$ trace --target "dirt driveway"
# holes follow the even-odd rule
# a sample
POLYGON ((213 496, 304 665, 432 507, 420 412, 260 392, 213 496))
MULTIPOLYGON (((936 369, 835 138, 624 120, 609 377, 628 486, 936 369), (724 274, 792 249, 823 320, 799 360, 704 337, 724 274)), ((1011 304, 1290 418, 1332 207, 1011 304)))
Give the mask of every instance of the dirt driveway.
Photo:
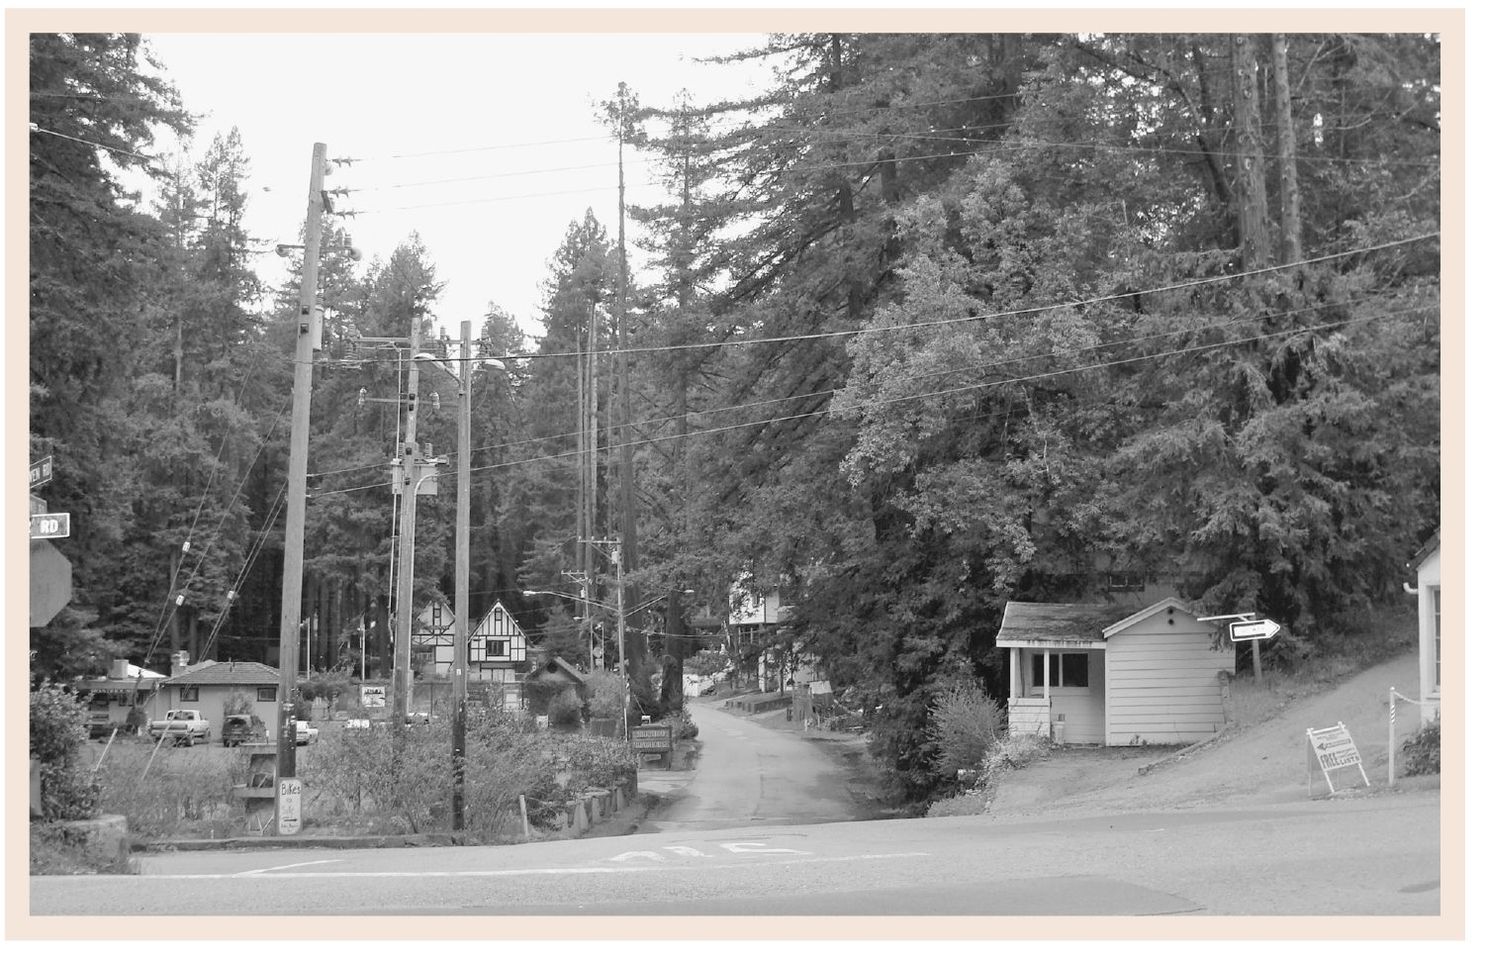
MULTIPOLYGON (((1345 723, 1362 755, 1364 769, 1374 788, 1387 785, 1388 702, 1390 685, 1411 696, 1418 686, 1417 659, 1411 652, 1365 670, 1317 694, 1294 702, 1269 719, 1231 729, 1207 744, 1177 752, 1169 748, 1059 748, 1047 759, 1011 773, 998 787, 987 814, 999 818, 1141 810, 1193 808, 1217 804, 1263 804, 1307 799, 1307 729, 1345 723)), ((1399 742, 1418 729, 1418 707, 1398 702, 1397 731, 1399 742)), ((1362 783, 1354 768, 1332 774, 1340 790, 1352 796, 1362 783)), ((1399 777, 1398 789, 1438 789, 1439 777, 1399 777)), ((1320 797, 1328 792, 1318 769, 1308 793, 1320 797)))

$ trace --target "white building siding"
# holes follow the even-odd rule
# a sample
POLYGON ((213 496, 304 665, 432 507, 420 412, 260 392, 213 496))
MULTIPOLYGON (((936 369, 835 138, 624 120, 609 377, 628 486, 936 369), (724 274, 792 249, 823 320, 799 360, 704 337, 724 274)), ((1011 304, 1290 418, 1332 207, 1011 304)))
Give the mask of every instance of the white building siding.
POLYGON ((1446 602, 1441 595, 1440 551, 1437 547, 1421 561, 1417 569, 1418 609, 1418 627, 1420 660, 1421 726, 1437 718, 1440 706, 1440 676, 1446 665, 1439 653, 1440 633, 1440 611, 1446 602))
POLYGON ((1163 610, 1108 637, 1106 656, 1105 742, 1112 746, 1143 743, 1190 743, 1211 735, 1225 725, 1220 671, 1232 672, 1236 662, 1234 649, 1211 649, 1214 631, 1183 610, 1172 608, 1169 613, 1163 610))

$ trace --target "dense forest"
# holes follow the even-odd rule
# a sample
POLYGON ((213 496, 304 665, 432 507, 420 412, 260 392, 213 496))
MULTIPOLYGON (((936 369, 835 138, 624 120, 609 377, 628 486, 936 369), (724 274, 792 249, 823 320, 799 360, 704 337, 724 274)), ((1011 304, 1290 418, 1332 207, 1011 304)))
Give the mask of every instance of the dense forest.
MULTIPOLYGON (((1439 522, 1440 47, 1436 38, 1409 35, 1053 35, 782 34, 728 59, 772 66, 773 88, 748 102, 652 104, 617 81, 602 113, 628 164, 647 158, 665 172, 667 202, 627 208, 627 238, 580 209, 552 260, 536 337, 493 304, 477 336, 508 372, 479 378, 473 397, 472 611, 502 601, 549 648, 583 661, 587 643, 563 600, 525 597, 522 589, 564 590, 564 571, 585 571, 599 596, 613 591, 615 563, 583 540, 616 540, 630 601, 665 597, 637 619, 657 659, 739 641, 718 628, 734 585, 780 593, 793 610, 789 629, 753 642, 790 644, 866 708, 877 750, 913 797, 937 787, 924 729, 933 695, 967 681, 1004 696, 1003 658, 993 639, 1007 600, 1075 601, 1103 595, 1116 583, 1166 581, 1206 610, 1261 610, 1288 628, 1278 656, 1300 657, 1319 637, 1346 633, 1399 599, 1405 562, 1439 522)), ((34 35, 30 63, 30 455, 57 461, 47 502, 72 514, 73 603, 31 638, 35 678, 100 674, 114 656, 163 670, 170 655, 275 661, 297 285, 262 290, 244 226, 250 160, 234 133, 169 162, 152 159, 157 139, 192 130, 187 108, 136 35, 34 35), (149 202, 125 187, 132 175, 155 181, 149 202)), ((320 273, 326 333, 314 380, 305 581, 309 669, 346 668, 367 629, 369 671, 386 671, 392 513, 387 465, 402 427, 398 405, 357 401, 398 395, 406 366, 379 338, 436 337, 441 280, 416 234, 385 259, 353 260, 329 215, 320 273)), ((453 594, 454 483, 419 509, 414 606, 453 594)), ((454 413, 422 404, 417 439, 453 454, 454 413)))

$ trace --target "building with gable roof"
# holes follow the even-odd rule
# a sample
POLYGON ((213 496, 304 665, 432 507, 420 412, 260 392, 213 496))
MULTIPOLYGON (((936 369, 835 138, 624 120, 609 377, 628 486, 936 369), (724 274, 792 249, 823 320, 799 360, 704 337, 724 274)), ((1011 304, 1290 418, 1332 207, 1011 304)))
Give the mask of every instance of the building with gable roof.
POLYGON ((159 693, 152 701, 152 719, 162 719, 166 711, 176 709, 197 709, 212 723, 214 732, 220 731, 228 703, 242 696, 247 702, 248 711, 262 720, 269 731, 277 729, 280 670, 255 661, 218 662, 207 659, 194 665, 183 665, 184 653, 172 665, 172 676, 159 682, 159 693))
POLYGON ((996 645, 1009 649, 1010 679, 1008 722, 1012 733, 1040 735, 1072 743, 1122 745, 1191 743, 1212 735, 1227 723, 1227 686, 1235 666, 1235 652, 1216 628, 1200 621, 1190 606, 1172 596, 1138 610, 1117 604, 1068 604, 1007 602, 996 645))

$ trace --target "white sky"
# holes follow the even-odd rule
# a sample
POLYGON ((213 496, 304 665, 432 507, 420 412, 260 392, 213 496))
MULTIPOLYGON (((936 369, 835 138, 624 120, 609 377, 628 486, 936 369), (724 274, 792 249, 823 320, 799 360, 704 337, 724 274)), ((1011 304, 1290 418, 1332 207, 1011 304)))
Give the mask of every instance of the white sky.
MULTIPOLYGON (((268 242, 297 242, 304 217, 313 143, 326 142, 330 157, 366 158, 352 166, 337 166, 325 186, 358 190, 335 204, 364 214, 343 221, 367 261, 388 256, 416 230, 446 290, 435 308, 438 323, 454 337, 463 318, 478 323, 491 301, 514 314, 527 332, 534 332, 549 261, 569 225, 591 206, 613 240, 617 233, 617 146, 595 119, 597 103, 626 82, 644 104, 667 105, 683 87, 699 102, 761 91, 768 78, 741 66, 693 64, 686 58, 724 53, 759 43, 761 35, 477 34, 408 35, 178 34, 146 34, 166 76, 177 86, 187 109, 203 116, 190 152, 197 160, 215 135, 237 126, 250 164, 248 232, 268 242), (398 187, 433 180, 460 182, 398 187)), ((664 197, 633 149, 626 151, 626 200, 649 203, 664 197)), ((268 253, 257 261, 259 276, 271 286, 284 281, 288 262, 268 253)), ((626 227, 632 259, 638 225, 626 227)))

